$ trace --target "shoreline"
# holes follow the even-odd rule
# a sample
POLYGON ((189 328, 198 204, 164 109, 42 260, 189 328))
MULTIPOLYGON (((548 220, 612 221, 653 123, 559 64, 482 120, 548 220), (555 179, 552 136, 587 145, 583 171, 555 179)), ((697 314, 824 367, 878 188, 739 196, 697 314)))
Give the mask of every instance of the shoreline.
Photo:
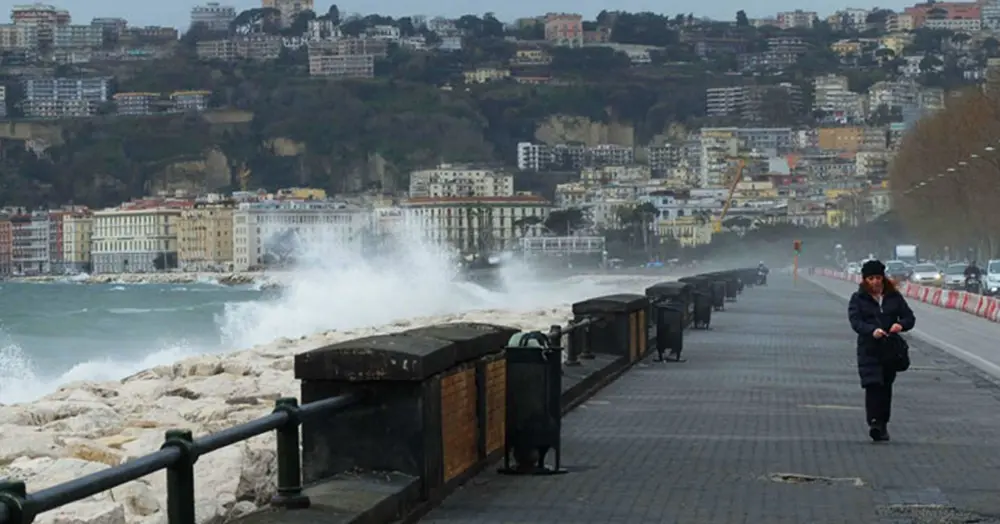
POLYGON ((261 272, 166 272, 162 273, 129 273, 88 275, 84 277, 68 275, 11 276, 5 281, 13 283, 31 283, 36 284, 61 283, 65 282, 83 284, 180 284, 211 283, 230 286, 260 284, 271 284, 275 282, 277 274, 261 272))
MULTIPOLYGON (((523 330, 544 330, 573 318, 569 303, 557 306, 518 311, 491 309, 444 315, 402 319, 380 326, 327 331, 296 338, 283 338, 246 349, 238 349, 225 353, 200 355, 140 371, 120 380, 71 382, 34 401, 0 406, 0 477, 23 480, 32 492, 132 460, 161 448, 166 429, 191 429, 197 438, 272 413, 276 398, 292 396, 300 398, 300 385, 294 377, 294 354, 350 339, 393 333, 431 324, 474 322, 508 325, 523 330)), ((196 468, 198 524, 230 519, 264 507, 274 494, 273 473, 276 469, 276 435, 272 432, 200 457, 196 468)), ((148 524, 162 521, 166 511, 166 475, 160 472, 45 514, 40 521, 72 520, 81 524, 148 524)))

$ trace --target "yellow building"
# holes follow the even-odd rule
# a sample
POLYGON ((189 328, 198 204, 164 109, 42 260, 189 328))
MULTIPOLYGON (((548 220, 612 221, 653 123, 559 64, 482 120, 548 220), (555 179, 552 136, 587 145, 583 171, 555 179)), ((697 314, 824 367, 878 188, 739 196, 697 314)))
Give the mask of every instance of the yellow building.
POLYGON ((511 74, 509 69, 499 68, 492 68, 484 67, 462 73, 466 84, 485 83, 509 78, 511 74))
POLYGON ((713 232, 713 225, 694 216, 687 216, 669 220, 661 220, 657 222, 656 229, 659 236, 664 237, 672 237, 676 239, 682 247, 694 247, 711 243, 713 232))
POLYGON ((167 207, 165 203, 149 202, 138 202, 115 208, 94 212, 91 252, 92 267, 93 273, 145 273, 177 268, 177 237, 176 226, 181 214, 181 207, 191 207, 180 203, 167 207))
POLYGON ((850 126, 848 127, 825 127, 819 129, 817 135, 818 147, 825 150, 842 151, 857 151, 865 141, 865 131, 863 127, 857 126, 850 126))
POLYGON ((860 55, 862 50, 862 43, 856 40, 840 40, 830 45, 831 52, 832 51, 840 56, 855 55, 860 55))
POLYGON ((197 204, 191 209, 186 209, 181 212, 177 225, 178 267, 183 270, 217 270, 232 263, 233 259, 233 219, 234 203, 197 204))
POLYGON ((327 194, 325 190, 313 188, 296 188, 287 188, 277 190, 276 195, 280 198, 296 200, 327 200, 327 194))
POLYGON ((882 47, 892 50, 896 56, 902 56, 903 53, 906 46, 912 42, 914 38, 911 34, 905 33, 894 33, 881 37, 881 43, 882 47))
POLYGON ((86 214, 67 214, 62 216, 63 224, 63 261, 68 270, 75 273, 90 271, 91 259, 91 246, 94 217, 88 213, 86 214))

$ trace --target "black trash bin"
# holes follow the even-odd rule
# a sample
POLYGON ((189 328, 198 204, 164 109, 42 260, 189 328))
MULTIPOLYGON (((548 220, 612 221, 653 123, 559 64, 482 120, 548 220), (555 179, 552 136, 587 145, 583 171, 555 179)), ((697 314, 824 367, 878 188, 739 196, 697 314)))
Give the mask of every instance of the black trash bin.
POLYGON ((700 290, 696 290, 693 295, 694 301, 694 311, 693 324, 696 329, 709 329, 711 321, 712 309, 713 305, 711 293, 700 290))
POLYGON ((505 474, 540 475, 561 473, 561 415, 562 361, 561 348, 549 345, 548 337, 539 332, 513 334, 506 348, 507 364, 507 374, 506 435, 504 453, 504 466, 498 471, 505 474), (550 450, 554 452, 554 463, 552 468, 546 467, 546 455, 550 450))
POLYGON ((653 306, 656 318, 656 348, 658 355, 658 361, 675 361, 680 362, 683 345, 684 314, 681 303, 676 300, 669 300, 664 302, 659 302, 653 306), (666 357, 663 355, 667 352, 666 357))
POLYGON ((692 286, 685 282, 676 281, 672 282, 662 282, 646 288, 645 293, 651 303, 664 302, 676 299, 679 303, 678 307, 683 312, 683 326, 687 327, 693 319, 693 307, 692 286))
POLYGON ((740 281, 738 276, 735 272, 726 274, 726 301, 731 302, 736 302, 739 293, 740 281))
POLYGON ((726 289, 727 288, 726 281, 721 279, 712 281, 712 297, 713 307, 715 311, 722 311, 725 309, 726 289))

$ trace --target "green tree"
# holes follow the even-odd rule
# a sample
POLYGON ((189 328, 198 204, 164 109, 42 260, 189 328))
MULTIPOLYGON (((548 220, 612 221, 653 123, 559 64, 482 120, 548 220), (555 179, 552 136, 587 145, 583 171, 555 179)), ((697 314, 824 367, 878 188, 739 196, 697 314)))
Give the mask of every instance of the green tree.
POLYGON ((736 14, 736 23, 737 27, 749 27, 750 23, 745 11, 740 9, 736 14))

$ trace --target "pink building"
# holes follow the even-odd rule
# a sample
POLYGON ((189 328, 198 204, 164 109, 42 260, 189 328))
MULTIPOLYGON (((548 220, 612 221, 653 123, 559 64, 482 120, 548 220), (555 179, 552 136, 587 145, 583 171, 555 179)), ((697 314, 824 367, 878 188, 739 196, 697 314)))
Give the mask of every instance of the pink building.
POLYGON ((545 30, 545 39, 560 46, 575 47, 582 47, 584 40, 583 17, 577 14, 557 14, 551 13, 546 15, 545 30))

